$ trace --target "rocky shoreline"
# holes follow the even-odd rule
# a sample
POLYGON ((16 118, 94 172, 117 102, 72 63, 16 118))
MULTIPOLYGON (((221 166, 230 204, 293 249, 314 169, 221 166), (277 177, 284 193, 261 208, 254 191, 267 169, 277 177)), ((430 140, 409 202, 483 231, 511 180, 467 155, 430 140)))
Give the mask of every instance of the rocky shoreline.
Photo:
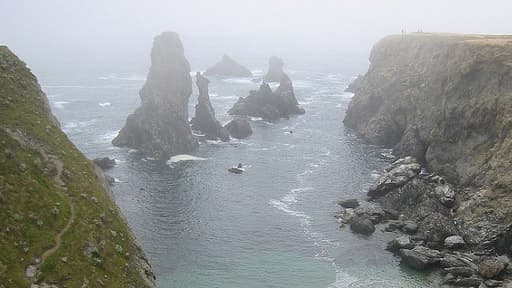
POLYGON ((358 207, 345 209, 338 217, 360 231, 368 233, 372 230, 371 225, 386 223, 385 231, 398 233, 397 238, 388 245, 389 249, 401 257, 403 263, 417 269, 443 268, 445 285, 472 287, 509 287, 512 270, 509 265, 512 245, 512 145, 512 96, 512 66, 509 61, 512 56, 512 44, 510 36, 469 35, 414 33, 386 37, 373 47, 368 72, 357 80, 354 96, 349 105, 344 121, 344 125, 368 143, 394 148, 392 153, 400 158, 387 168, 368 192, 372 210, 365 211, 358 207))
POLYGON ((343 226, 347 225, 355 233, 370 235, 377 229, 396 235, 395 239, 389 242, 386 249, 400 257, 403 263, 416 270, 440 269, 443 274, 443 282, 447 285, 463 287, 507 287, 512 284, 512 266, 507 255, 501 255, 494 249, 474 243, 466 237, 468 232, 462 223, 454 216, 458 207, 455 202, 457 188, 435 173, 427 173, 413 157, 406 157, 395 161, 383 171, 381 175, 368 190, 368 201, 349 199, 338 202, 343 209, 335 216, 343 226))

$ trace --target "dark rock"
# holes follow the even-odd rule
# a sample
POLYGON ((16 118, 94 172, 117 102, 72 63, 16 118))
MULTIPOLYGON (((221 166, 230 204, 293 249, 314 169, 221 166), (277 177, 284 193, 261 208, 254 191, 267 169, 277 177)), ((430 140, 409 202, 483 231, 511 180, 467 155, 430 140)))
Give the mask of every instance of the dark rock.
POLYGON ((444 268, 457 267, 468 267, 472 269, 473 271, 477 271, 479 267, 475 264, 475 260, 473 255, 461 253, 456 253, 458 254, 447 254, 443 256, 440 260, 440 266, 444 268))
POLYGON ((108 157, 105 157, 101 158, 97 158, 93 160, 94 163, 103 170, 105 170, 113 168, 116 164, 116 163, 115 159, 111 159, 108 157))
POLYGON ((418 225, 415 223, 411 221, 406 221, 405 223, 404 221, 404 226, 402 227, 402 231, 409 234, 415 234, 418 230, 418 225))
POLYGON ((479 275, 480 275, 485 278, 493 278, 499 275, 508 265, 508 263, 497 257, 493 258, 489 258, 482 261, 479 265, 479 275))
POLYGON ((473 277, 463 278, 457 279, 453 284, 453 285, 463 287, 479 287, 483 281, 484 280, 477 276, 471 276, 473 277))
POLYGON ((386 214, 386 219, 391 220, 398 220, 400 216, 400 212, 394 209, 383 209, 383 210, 386 214))
POLYGON ((420 246, 417 246, 412 249, 401 249, 400 252, 401 259, 404 263, 413 268, 419 270, 425 270, 433 267, 439 263, 441 257, 441 253, 437 250, 435 250, 420 246))
POLYGON ((236 118, 232 120, 227 124, 224 126, 228 131, 230 135, 234 138, 240 139, 244 139, 250 136, 253 132, 250 124, 248 120, 244 118, 240 117, 236 117, 236 118))
POLYGON ((359 216, 355 216, 350 219, 350 227, 353 232, 366 235, 369 235, 375 232, 375 227, 371 220, 367 218, 364 218, 359 216))
POLYGON ((386 249, 387 250, 394 253, 398 253, 401 249, 410 249, 414 248, 415 244, 411 242, 411 238, 408 236, 400 236, 389 242, 388 243, 386 249))
POLYGON ((445 239, 444 241, 444 245, 446 248, 451 249, 453 250, 462 248, 465 246, 465 242, 463 238, 461 236, 455 235, 454 236, 450 236, 445 239))
POLYGON ((355 208, 359 206, 359 201, 356 199, 347 199, 349 200, 345 200, 338 202, 338 206, 339 205, 344 208, 355 208))
POLYGON ((234 77, 252 77, 253 75, 251 71, 245 67, 238 63, 233 59, 227 55, 223 55, 222 59, 216 64, 212 67, 206 70, 204 74, 207 76, 234 77))
POLYGON ((132 115, 128 116, 126 124, 121 130, 119 135, 111 142, 116 146, 138 149, 147 156, 166 160, 172 156, 180 154, 189 154, 195 151, 198 145, 196 140, 193 136, 188 121, 188 101, 192 91, 189 62, 185 59, 183 47, 178 35, 172 32, 165 32, 155 38, 151 54, 151 67, 146 82, 140 92, 141 100, 141 105, 132 115))
POLYGON ((234 167, 230 168, 229 167, 228 171, 234 174, 242 174, 244 170, 240 168, 234 167))
POLYGON ((398 231, 396 230, 401 230, 402 228, 405 224, 403 221, 395 220, 396 221, 391 221, 385 229, 385 231, 389 232, 398 231))
POLYGON ((304 109, 298 106, 298 102, 295 96, 292 83, 289 77, 284 73, 281 78, 279 87, 273 92, 267 83, 263 83, 258 90, 250 91, 250 95, 245 98, 241 97, 228 112, 231 115, 235 115, 260 117, 267 121, 276 121, 282 118, 288 118, 292 115, 299 115, 305 113, 304 109))
POLYGON ((195 115, 191 122, 191 126, 193 130, 197 130, 203 132, 207 140, 216 140, 220 139, 221 141, 226 142, 230 139, 228 130, 221 125, 215 116, 215 112, 210 100, 208 89, 209 80, 206 77, 202 76, 200 72, 197 72, 196 77, 196 83, 199 91, 198 102, 195 107, 195 115))
POLYGON ((386 172, 382 175, 379 178, 369 189, 368 196, 373 197, 379 197, 383 196, 393 189, 403 186, 419 173, 421 167, 414 158, 410 157, 406 157, 393 162, 386 172))
POLYGON ((501 287, 503 285, 503 281, 501 281, 490 279, 486 279, 488 280, 484 280, 486 281, 484 282, 487 287, 501 287))
POLYGON ((476 271, 473 269, 467 266, 462 266, 458 267, 451 267, 445 268, 442 270, 453 275, 457 277, 460 276, 465 277, 469 277, 473 275, 476 271))
POLYGON ((264 81, 267 82, 280 82, 284 74, 283 69, 284 64, 283 60, 278 57, 274 56, 273 56, 269 58, 269 66, 267 74, 264 77, 264 81))

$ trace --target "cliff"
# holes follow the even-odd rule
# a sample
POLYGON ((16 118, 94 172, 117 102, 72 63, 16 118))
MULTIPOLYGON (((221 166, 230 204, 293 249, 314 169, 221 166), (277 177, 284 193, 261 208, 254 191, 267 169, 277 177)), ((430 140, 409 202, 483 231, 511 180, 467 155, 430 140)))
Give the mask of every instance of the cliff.
POLYGON ((6 46, 0 46, 0 252, 0 282, 2 287, 51 287, 46 284, 53 284, 59 287, 89 287, 93 286, 116 287, 154 287, 154 278, 151 268, 106 188, 104 175, 90 161, 85 158, 60 129, 58 123, 50 111, 47 99, 30 70, 6 46))
POLYGON ((232 77, 252 77, 253 75, 251 71, 237 62, 228 55, 224 55, 221 60, 212 67, 206 70, 204 74, 207 76, 232 77))
MULTIPOLYGON (((435 180, 436 184, 417 197, 426 197, 451 208, 449 219, 457 224, 457 229, 471 248, 484 255, 509 254, 512 241, 512 144, 512 36, 455 35, 418 33, 406 36, 391 36, 383 39, 373 48, 370 59, 371 64, 348 108, 344 123, 358 135, 370 143, 391 146, 396 156, 414 156, 431 172, 440 174, 445 179, 435 180), (446 188, 447 183, 454 184, 453 190, 446 188), (455 199, 446 202, 447 197, 455 199)), ((405 195, 418 194, 424 184, 434 179, 443 179, 435 175, 413 182, 412 188, 392 188, 390 196, 379 201, 386 203, 405 203, 399 210, 418 209, 428 211, 432 205, 423 207, 416 202, 396 200, 405 195)))
POLYGON ((208 89, 209 81, 206 77, 202 76, 200 72, 197 72, 196 77, 196 83, 199 91, 198 102, 195 107, 195 115, 191 122, 192 129, 203 132, 207 140, 220 140, 227 143, 230 139, 228 130, 221 125, 217 120, 215 116, 215 112, 210 100, 208 89))
POLYGON ((191 132, 188 119, 188 101, 192 91, 192 83, 189 64, 184 55, 184 49, 177 33, 171 32, 165 32, 155 37, 151 54, 151 67, 146 82, 140 92, 141 106, 132 114, 128 116, 126 124, 112 143, 117 146, 137 149, 148 156, 165 160, 174 155, 193 153, 197 148, 198 144, 191 132))

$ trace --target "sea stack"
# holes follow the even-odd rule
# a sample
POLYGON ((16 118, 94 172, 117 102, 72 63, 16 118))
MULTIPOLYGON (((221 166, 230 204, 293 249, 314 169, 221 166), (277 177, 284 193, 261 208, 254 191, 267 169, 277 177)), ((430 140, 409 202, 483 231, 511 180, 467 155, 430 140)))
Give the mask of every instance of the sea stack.
POLYGON ((224 142, 230 141, 229 133, 216 119, 215 112, 210 100, 208 89, 209 81, 206 77, 202 76, 200 72, 197 72, 196 77, 196 83, 199 91, 198 102, 195 107, 195 117, 191 121, 192 130, 197 130, 203 133, 208 140, 217 140, 219 139, 224 142))
POLYGON ((284 64, 284 62, 281 58, 274 56, 273 56, 269 58, 269 65, 267 73, 264 77, 264 81, 267 82, 280 82, 284 74, 283 68, 284 64))
POLYGON ((140 92, 141 106, 127 118, 126 124, 112 143, 116 146, 125 147, 139 150, 147 156, 165 160, 174 155, 193 153, 197 148, 198 144, 191 131, 188 121, 188 101, 192 91, 192 83, 189 64, 184 55, 184 49, 177 33, 171 32, 165 32, 155 37, 151 54, 151 67, 146 82, 140 92))
POLYGON ((247 68, 238 63, 228 55, 224 55, 220 61, 212 67, 206 70, 204 74, 206 76, 229 77, 252 77, 253 75, 251 71, 247 68))
POLYGON ((231 115, 260 117, 267 121, 276 121, 282 118, 289 118, 290 115, 304 114, 305 110, 298 106, 298 102, 296 98, 291 80, 286 74, 282 73, 279 87, 273 91, 267 83, 263 82, 258 90, 250 91, 250 95, 245 98, 241 97, 228 112, 231 115))

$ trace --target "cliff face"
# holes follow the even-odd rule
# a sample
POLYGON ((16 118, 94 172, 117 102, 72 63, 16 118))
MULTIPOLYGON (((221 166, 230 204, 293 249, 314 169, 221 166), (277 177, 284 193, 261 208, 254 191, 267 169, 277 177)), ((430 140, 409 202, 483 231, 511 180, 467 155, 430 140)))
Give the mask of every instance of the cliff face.
POLYGON ((141 105, 133 114, 128 117, 125 125, 113 142, 115 146, 127 147, 140 150, 148 156, 163 159, 167 159, 173 155, 190 153, 196 150, 197 142, 191 132, 188 121, 188 101, 192 91, 192 83, 190 75, 190 66, 184 55, 184 50, 178 35, 173 32, 165 32, 155 38, 151 54, 151 67, 145 84, 140 92, 141 105))
POLYGON ((40 88, 35 77, 19 59, 5 47, 0 46, 0 249, 0 286, 11 287, 51 287, 45 284, 54 284, 60 287, 87 287, 99 285, 106 287, 154 287, 151 268, 128 228, 121 214, 105 189, 103 174, 90 161, 85 158, 60 129, 58 123, 50 111, 46 97, 40 88))
POLYGON ((385 38, 374 47, 370 57, 371 65, 349 106, 344 123, 370 143, 393 146, 396 156, 412 156, 425 161, 428 167, 447 176, 450 181, 466 186, 481 186, 493 185, 510 191, 512 187, 512 81, 512 37, 445 35, 421 34, 406 36, 393 36, 385 38))
POLYGON ((456 186, 456 197, 453 217, 460 225, 459 229, 467 242, 484 250, 499 253, 509 253, 512 242, 512 156, 512 37, 498 36, 422 34, 405 36, 391 36, 382 40, 373 48, 370 67, 349 106, 344 123, 368 142, 392 146, 396 156, 413 156, 423 161, 430 171, 439 173, 456 186))

